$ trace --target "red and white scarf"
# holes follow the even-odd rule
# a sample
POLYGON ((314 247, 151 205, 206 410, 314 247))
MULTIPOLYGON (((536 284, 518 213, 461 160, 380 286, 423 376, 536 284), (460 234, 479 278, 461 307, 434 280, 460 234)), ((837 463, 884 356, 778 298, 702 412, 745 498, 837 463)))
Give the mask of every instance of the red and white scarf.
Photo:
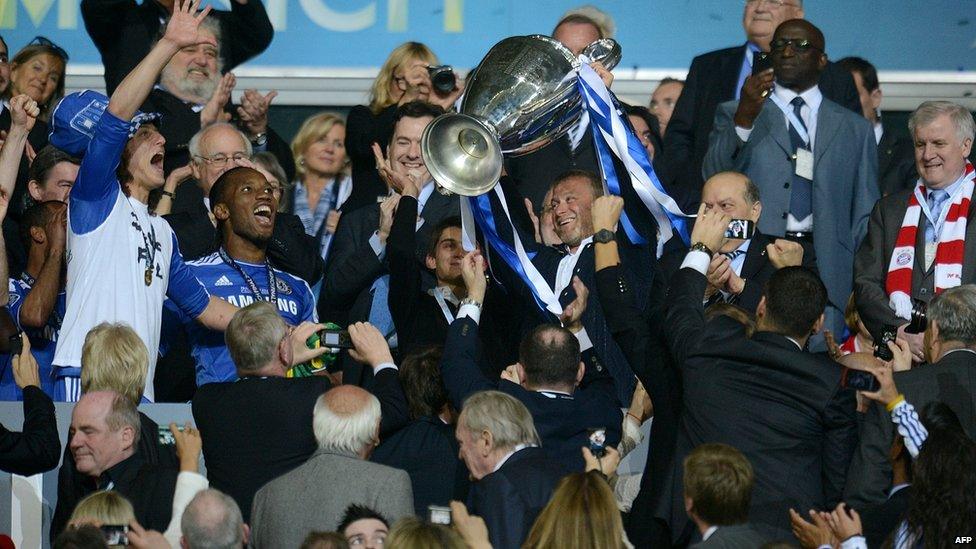
MULTIPOLYGON (((936 294, 961 284, 961 277, 967 221, 976 175, 973 165, 967 162, 961 189, 952 198, 945 220, 937 237, 934 280, 936 294)), ((889 296, 889 304, 897 316, 910 321, 912 306, 911 302, 912 280, 918 230, 923 210, 920 204, 926 200, 927 189, 921 182, 909 198, 908 206, 890 259, 886 282, 886 291, 889 296)), ((929 212, 936 217, 938 212, 929 212)))

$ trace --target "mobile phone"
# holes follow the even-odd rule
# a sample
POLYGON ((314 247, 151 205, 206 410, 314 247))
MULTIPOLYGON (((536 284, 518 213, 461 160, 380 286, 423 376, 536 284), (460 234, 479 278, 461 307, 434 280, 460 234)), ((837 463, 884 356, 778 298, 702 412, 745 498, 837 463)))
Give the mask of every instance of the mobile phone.
POLYGON ((886 323, 882 328, 882 332, 879 342, 875 344, 874 356, 884 361, 889 361, 893 359, 894 355, 892 351, 888 346, 888 342, 892 342, 896 339, 897 333, 897 327, 886 323))
POLYGON ((771 55, 767 52, 760 51, 753 54, 752 75, 758 74, 772 67, 772 62, 771 55))
POLYGON ((127 534, 129 529, 128 525, 102 525, 100 528, 106 543, 106 545, 111 546, 121 545, 125 546, 129 545, 127 534))
POLYGON ((725 232, 725 237, 731 239, 739 239, 746 240, 750 239, 755 229, 754 221, 742 219, 733 219, 730 222, 725 232))
MULTIPOLYGON (((158 425, 158 440, 159 444, 164 445, 175 445, 175 439, 173 435, 168 426, 158 425)), ((178 424, 177 429, 178 431, 183 432, 184 430, 184 426, 178 424)))
POLYGON ((11 357, 20 355, 23 351, 23 343, 21 337, 21 332, 16 333, 16 334, 9 336, 8 342, 9 348, 9 354, 11 357))
POLYGON ((428 522, 433 524, 452 525, 452 513, 450 508, 448 507, 433 505, 428 505, 428 522))
POLYGON ((853 389, 858 391, 873 392, 880 390, 880 383, 876 377, 869 372, 847 368, 844 368, 842 375, 841 383, 842 387, 853 389))
POLYGON ((588 447, 592 455, 598 458, 603 457, 606 453, 606 428, 604 427, 588 429, 588 447))
POLYGON ((320 341, 322 346, 326 347, 348 349, 353 348, 354 346, 347 330, 325 329, 319 332, 320 341))

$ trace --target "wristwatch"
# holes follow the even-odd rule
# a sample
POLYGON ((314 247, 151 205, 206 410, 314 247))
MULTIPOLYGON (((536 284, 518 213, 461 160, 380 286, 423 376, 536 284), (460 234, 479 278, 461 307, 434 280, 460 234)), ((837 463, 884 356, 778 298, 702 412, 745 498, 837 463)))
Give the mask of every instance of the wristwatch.
POLYGON ((598 243, 607 243, 615 241, 615 233, 608 229, 602 229, 593 234, 593 242, 598 243))
POLYGON ((689 251, 701 251, 707 254, 711 257, 713 254, 713 252, 708 246, 701 242, 696 242, 690 247, 689 251))
POLYGON ((267 132, 262 132, 253 136, 251 140, 252 144, 259 147, 264 146, 267 142, 267 132))
POLYGON ((474 299, 470 298, 464 298, 459 302, 459 307, 466 305, 472 305, 480 309, 482 308, 482 303, 474 299))

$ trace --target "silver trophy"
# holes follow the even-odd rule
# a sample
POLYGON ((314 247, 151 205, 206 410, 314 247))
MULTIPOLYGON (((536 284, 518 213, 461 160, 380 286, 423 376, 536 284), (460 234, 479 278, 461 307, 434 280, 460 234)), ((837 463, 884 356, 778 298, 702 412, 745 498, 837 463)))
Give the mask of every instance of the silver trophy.
MULTIPOLYGON (((563 135, 576 124, 582 112, 582 99, 577 86, 576 73, 581 61, 561 43, 547 36, 532 35, 506 38, 494 46, 468 77, 459 113, 441 115, 428 125, 423 134, 421 147, 425 163, 441 192, 475 197, 490 190, 497 182, 502 170, 503 155, 518 156, 537 150, 563 135)), ((614 40, 608 38, 596 41, 584 50, 583 54, 610 70, 620 61, 621 49, 614 40)))

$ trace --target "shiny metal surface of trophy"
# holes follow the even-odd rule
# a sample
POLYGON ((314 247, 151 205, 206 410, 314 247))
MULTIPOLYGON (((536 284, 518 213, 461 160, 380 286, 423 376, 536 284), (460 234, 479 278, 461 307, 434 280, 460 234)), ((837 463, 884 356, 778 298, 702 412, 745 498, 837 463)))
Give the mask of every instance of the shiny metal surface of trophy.
MULTIPOLYGON (((468 78, 459 112, 442 115, 428 125, 422 139, 422 153, 427 167, 441 191, 473 197, 487 192, 497 183, 502 168, 503 154, 518 156, 541 148, 560 137, 576 124, 582 112, 581 97, 577 87, 576 74, 580 61, 562 44, 548 36, 533 35, 506 38, 494 46, 468 78)), ((602 39, 590 45, 583 53, 595 61, 600 61, 610 70, 620 61, 620 46, 611 39, 602 39)))

